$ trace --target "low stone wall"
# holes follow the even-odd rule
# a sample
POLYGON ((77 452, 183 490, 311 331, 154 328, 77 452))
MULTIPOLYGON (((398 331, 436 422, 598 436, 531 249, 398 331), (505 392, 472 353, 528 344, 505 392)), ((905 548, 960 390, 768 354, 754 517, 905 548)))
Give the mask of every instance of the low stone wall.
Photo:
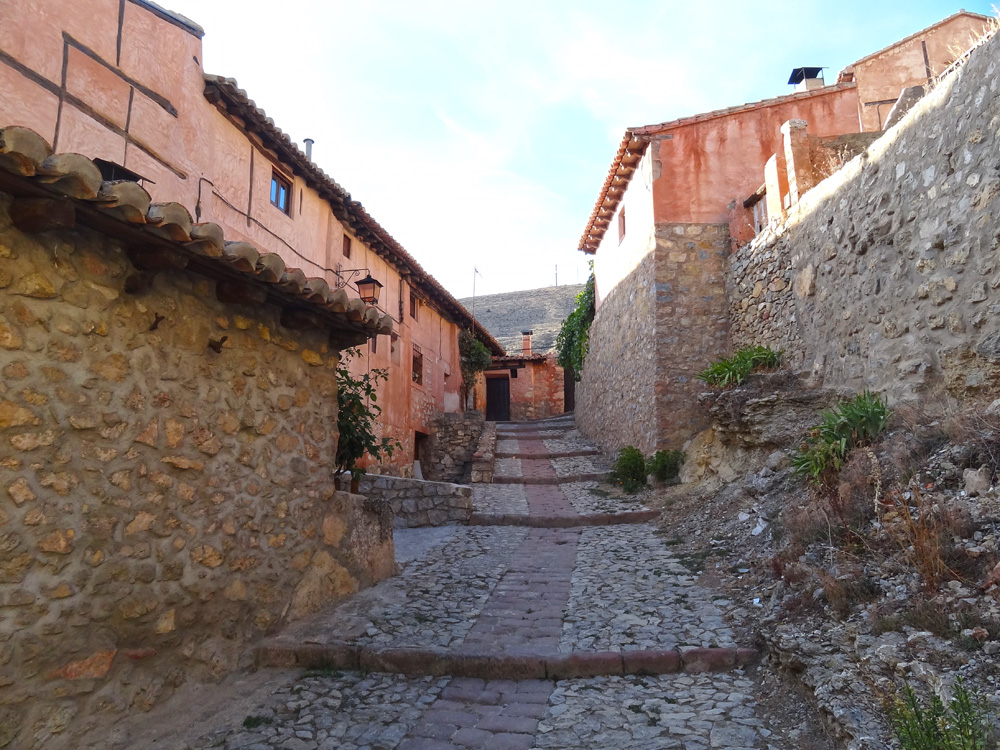
POLYGON ((764 344, 783 349, 792 368, 810 371, 828 385, 883 391, 892 399, 952 397, 997 398, 1000 394, 1000 272, 996 220, 1000 212, 1000 141, 995 124, 1000 116, 1000 38, 994 38, 974 52, 967 63, 914 106, 902 121, 841 170, 804 195, 786 223, 766 233, 731 257, 728 272, 733 345, 764 344))
POLYGON ((436 482, 369 474, 364 476, 360 483, 360 492, 372 501, 387 503, 391 506, 394 516, 393 525, 397 528, 405 528, 467 523, 472 513, 471 487, 467 486, 441 482, 436 482))
POLYGON ((471 479, 472 483, 492 483, 494 475, 495 459, 497 436, 496 422, 486 422, 484 426, 473 457, 472 474, 471 479))
POLYGON ((422 464, 421 469, 426 479, 438 482, 459 482, 466 478, 484 422, 484 414, 479 411, 468 411, 464 413, 438 413, 431 422, 430 441, 426 465, 422 464))
POLYGON ((22 748, 76 747, 72 738, 103 715, 151 708, 187 678, 214 680, 251 659, 246 644, 291 620, 390 575, 395 569, 391 531, 386 515, 368 510, 364 498, 334 491, 331 475, 337 441, 336 352, 329 347, 325 331, 292 332, 280 326, 278 308, 220 303, 210 279, 183 271, 159 272, 148 292, 128 295, 125 280, 132 269, 121 244, 84 229, 25 235, 10 224, 8 196, 0 195, 0 718, 0 745, 22 748))

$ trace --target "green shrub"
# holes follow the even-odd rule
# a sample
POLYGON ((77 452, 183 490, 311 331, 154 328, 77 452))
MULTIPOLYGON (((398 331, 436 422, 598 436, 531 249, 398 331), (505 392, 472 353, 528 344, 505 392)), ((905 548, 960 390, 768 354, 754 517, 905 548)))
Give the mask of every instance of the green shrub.
POLYGON ((723 388, 742 384, 750 373, 757 370, 775 369, 780 366, 782 353, 763 346, 754 346, 740 349, 729 358, 721 359, 711 364, 695 376, 710 386, 723 388))
POLYGON ((647 468, 645 460, 641 452, 635 447, 630 445, 621 450, 611 473, 611 478, 624 488, 626 492, 632 493, 646 485, 647 468))
POLYGON ((821 413, 822 422, 812 429, 797 454, 791 458, 796 475, 808 477, 813 483, 820 484, 842 466, 847 455, 852 449, 869 443, 883 431, 891 413, 882 395, 866 391, 853 398, 821 413))
POLYGON ((589 329, 595 317, 595 279, 592 271, 584 288, 577 297, 577 306, 563 322, 556 341, 557 363, 571 374, 576 381, 580 381, 585 359, 589 348, 589 329))
POLYGON ((996 745, 991 740, 991 729, 988 718, 989 712, 985 700, 970 693, 960 678, 956 683, 953 697, 946 707, 937 695, 933 696, 928 704, 921 705, 911 687, 907 685, 901 698, 898 694, 888 707, 889 720, 894 733, 901 744, 902 750, 986 750, 996 745))
POLYGON ((680 469, 685 457, 682 451, 676 450, 665 451, 659 450, 654 453, 647 461, 647 471, 659 481, 664 482, 669 482, 677 479, 680 469))

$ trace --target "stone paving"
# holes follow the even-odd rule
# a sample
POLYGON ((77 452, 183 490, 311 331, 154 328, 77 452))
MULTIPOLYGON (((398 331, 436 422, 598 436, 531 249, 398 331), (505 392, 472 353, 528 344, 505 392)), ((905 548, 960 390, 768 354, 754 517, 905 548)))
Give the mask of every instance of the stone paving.
POLYGON ((547 750, 587 748, 771 749, 767 727, 754 714, 751 698, 753 684, 742 667, 751 652, 739 650, 723 613, 727 602, 701 587, 650 523, 635 523, 639 504, 611 497, 584 475, 602 467, 598 456, 561 465, 541 455, 588 449, 565 417, 542 424, 499 425, 500 443, 512 456, 496 461, 510 479, 528 478, 552 483, 512 483, 477 486, 472 490, 475 514, 502 524, 411 530, 396 535, 400 574, 282 632, 259 651, 259 658, 298 659, 305 648, 346 647, 361 664, 375 665, 369 673, 324 668, 308 673, 275 693, 239 727, 227 727, 186 747, 234 750, 450 750, 475 747, 490 750, 547 750), (559 519, 559 528, 532 528, 502 523, 506 519, 559 519), (526 669, 521 675, 549 679, 496 679, 512 669, 526 669))

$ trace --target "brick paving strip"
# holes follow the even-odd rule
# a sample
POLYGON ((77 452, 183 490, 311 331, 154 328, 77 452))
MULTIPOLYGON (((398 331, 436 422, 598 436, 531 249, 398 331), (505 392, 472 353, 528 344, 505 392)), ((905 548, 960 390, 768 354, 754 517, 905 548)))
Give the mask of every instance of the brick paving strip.
MULTIPOLYGON (((743 705, 745 682, 738 669, 757 660, 756 650, 731 647, 686 646, 649 649, 664 637, 648 638, 650 623, 642 620, 646 640, 628 640, 630 630, 614 631, 627 639, 606 643, 619 651, 579 650, 579 643, 594 643, 593 630, 613 632, 606 609, 593 614, 580 636, 581 617, 566 620, 574 605, 575 588, 605 585, 575 576, 579 549, 587 534, 626 534, 627 525, 653 521, 659 513, 649 509, 579 514, 559 485, 590 479, 582 475, 558 476, 550 459, 591 456, 588 450, 546 453, 543 440, 573 428, 565 417, 543 426, 501 427, 497 435, 518 448, 507 452, 515 475, 495 479, 495 484, 521 485, 529 513, 474 513, 464 546, 470 579, 481 593, 449 607, 441 642, 448 646, 420 645, 419 630, 407 630, 398 609, 387 609, 388 625, 352 629, 356 637, 338 641, 336 617, 325 631, 287 633, 267 641, 256 650, 257 666, 298 667, 320 670, 331 677, 303 677, 310 699, 360 715, 371 727, 352 729, 349 722, 315 721, 309 701, 294 698, 268 712, 278 721, 274 728, 226 735, 225 750, 307 750, 331 748, 384 748, 396 750, 453 750, 472 747, 488 750, 520 750, 612 746, 661 748, 764 747, 751 709, 743 705), (413 710, 390 710, 378 721, 358 702, 344 703, 341 682, 372 683, 370 703, 389 695, 418 704, 413 710), (595 714, 609 714, 591 729, 592 745, 583 743, 581 732, 595 714), (723 705, 702 716, 680 704, 711 706, 714 699, 723 705), (613 525, 617 531, 585 531, 589 527, 613 525), (603 698, 604 690, 622 698, 603 698), (337 699, 320 698, 326 690, 337 699)), ((419 617, 430 618, 433 601, 407 598, 406 586, 428 587, 419 567, 410 583, 397 583, 387 596, 406 611, 413 605, 419 617)), ((648 606, 635 610, 644 617, 666 617, 661 626, 669 632, 677 602, 688 601, 687 594, 668 602, 667 589, 648 606)), ((648 531, 637 537, 613 537, 630 547, 645 543, 645 550, 667 549, 648 531)), ((617 570, 628 572, 632 556, 606 548, 621 558, 617 570)), ((591 566, 606 547, 590 546, 585 558, 591 566)), ((355 621, 372 589, 355 597, 355 621)), ((620 603, 621 614, 637 619, 624 598, 620 603)), ((444 565, 427 563, 428 574, 440 575, 444 565)))

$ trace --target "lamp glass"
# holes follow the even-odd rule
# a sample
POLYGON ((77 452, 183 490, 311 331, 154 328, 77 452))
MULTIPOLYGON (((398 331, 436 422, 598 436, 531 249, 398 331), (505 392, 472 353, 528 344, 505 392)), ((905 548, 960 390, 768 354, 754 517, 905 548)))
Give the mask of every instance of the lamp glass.
POLYGON ((363 279, 359 280, 356 284, 359 294, 360 299, 370 305, 377 305, 382 284, 372 277, 370 273, 363 279))

